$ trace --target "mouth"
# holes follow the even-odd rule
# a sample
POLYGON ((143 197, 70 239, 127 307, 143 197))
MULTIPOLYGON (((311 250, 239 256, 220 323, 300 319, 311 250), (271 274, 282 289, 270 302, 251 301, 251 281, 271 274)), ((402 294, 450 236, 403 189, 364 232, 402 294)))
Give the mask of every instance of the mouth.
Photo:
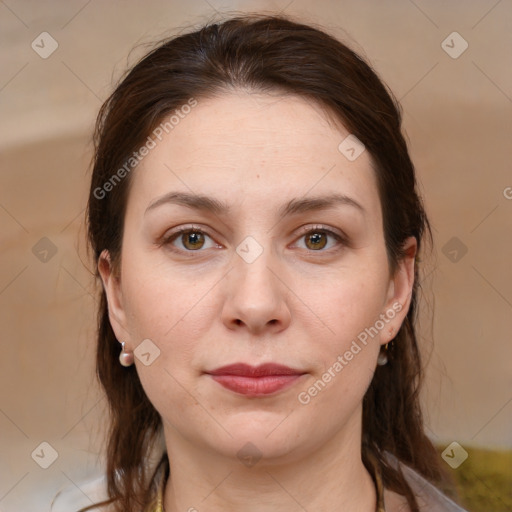
POLYGON ((206 372, 215 381, 227 389, 247 397, 260 397, 273 395, 288 388, 300 379, 306 372, 285 366, 272 363, 268 363, 255 367, 242 363, 237 363, 206 372))

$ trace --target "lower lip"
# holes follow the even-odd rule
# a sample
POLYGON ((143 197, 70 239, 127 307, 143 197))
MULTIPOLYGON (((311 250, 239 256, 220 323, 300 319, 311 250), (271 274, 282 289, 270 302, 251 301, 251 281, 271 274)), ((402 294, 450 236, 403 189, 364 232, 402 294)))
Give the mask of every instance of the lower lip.
POLYGON ((292 375, 280 375, 257 377, 251 377, 231 375, 210 375, 214 380, 226 388, 237 393, 245 395, 249 397, 255 397, 266 396, 288 388, 302 376, 298 374, 292 375))

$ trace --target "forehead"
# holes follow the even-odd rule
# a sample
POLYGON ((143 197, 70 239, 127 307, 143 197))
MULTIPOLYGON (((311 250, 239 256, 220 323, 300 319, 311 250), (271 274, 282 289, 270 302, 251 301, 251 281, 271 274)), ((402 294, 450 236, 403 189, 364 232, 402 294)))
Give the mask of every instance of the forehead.
POLYGON ((349 161, 340 150, 338 145, 350 134, 341 124, 336 126, 329 120, 321 107, 314 102, 292 95, 273 95, 234 91, 211 98, 197 100, 197 105, 180 117, 179 122, 158 139, 153 136, 156 145, 142 161, 134 172, 130 195, 136 195, 133 199, 147 205, 158 196, 173 190, 192 191, 214 196, 226 202, 232 202, 241 196, 266 201, 280 197, 280 204, 288 197, 334 192, 352 195, 378 216, 380 209, 375 177, 370 156, 365 150, 357 159, 349 161))
POLYGON ((235 90, 207 99, 200 99, 197 104, 172 131, 175 145, 186 142, 188 148, 203 152, 214 145, 221 153, 223 146, 230 144, 246 146, 244 152, 256 147, 259 153, 267 155, 272 154, 277 156, 293 150, 302 155, 314 148, 318 151, 330 150, 326 156, 333 150, 337 150, 337 140, 349 134, 341 124, 335 128, 329 120, 323 110, 317 103, 295 95, 251 93, 246 91, 235 90), (323 139, 324 144, 317 145, 323 139), (324 139, 328 133, 329 140, 324 139))

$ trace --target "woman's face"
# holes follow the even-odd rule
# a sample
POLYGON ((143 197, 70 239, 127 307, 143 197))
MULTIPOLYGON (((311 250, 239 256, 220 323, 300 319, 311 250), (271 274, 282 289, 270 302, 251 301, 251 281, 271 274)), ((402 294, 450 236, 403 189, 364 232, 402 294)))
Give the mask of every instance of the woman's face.
POLYGON ((361 147, 340 144, 350 133, 331 127, 320 109, 301 98, 233 92, 214 99, 202 100, 161 139, 134 170, 126 212, 119 277, 114 277, 107 258, 100 258, 100 270, 108 296, 111 322, 117 337, 130 350, 135 350, 137 371, 147 395, 163 419, 168 449, 176 443, 235 458, 249 441, 259 455, 292 460, 314 452, 320 446, 343 438, 359 440, 362 400, 373 376, 380 346, 394 338, 407 312, 413 282, 414 240, 410 240, 410 251, 394 276, 390 274, 383 233, 383 222, 376 180, 367 150, 354 159, 361 147), (294 368, 300 375, 281 379, 287 385, 273 392, 254 379, 223 378, 242 387, 229 389, 207 372, 238 362, 254 366, 269 362, 294 368), (191 232, 175 234, 181 228, 191 232))

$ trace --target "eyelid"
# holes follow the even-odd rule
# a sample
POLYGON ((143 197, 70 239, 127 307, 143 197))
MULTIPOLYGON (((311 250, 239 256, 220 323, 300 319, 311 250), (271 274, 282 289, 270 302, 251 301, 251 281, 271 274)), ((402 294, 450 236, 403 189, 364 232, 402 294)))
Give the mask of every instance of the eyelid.
POLYGON ((320 231, 325 232, 339 238, 339 239, 347 244, 348 238, 341 230, 326 225, 318 224, 314 224, 312 225, 306 225, 299 228, 299 234, 304 235, 316 231, 320 231))

